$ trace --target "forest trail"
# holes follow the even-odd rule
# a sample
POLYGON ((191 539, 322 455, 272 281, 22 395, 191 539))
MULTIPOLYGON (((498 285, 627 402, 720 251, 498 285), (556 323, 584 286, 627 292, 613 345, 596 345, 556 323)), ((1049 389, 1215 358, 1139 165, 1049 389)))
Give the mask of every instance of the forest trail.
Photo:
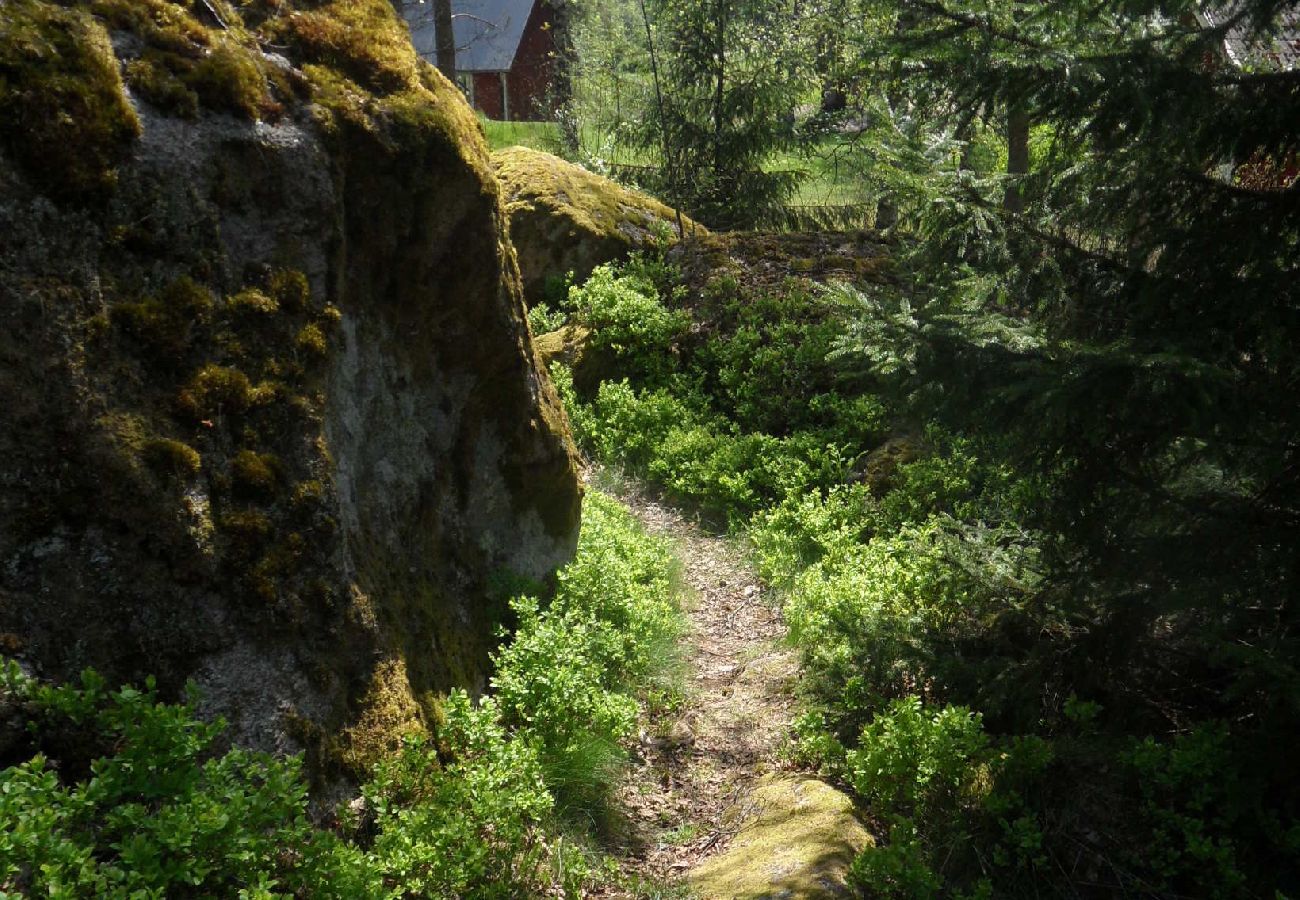
POLYGON ((778 754, 795 714, 794 688, 800 673, 796 654, 782 642, 787 627, 735 541, 710 535, 631 481, 601 487, 612 491, 654 535, 670 538, 682 563, 682 578, 689 590, 684 605, 689 627, 683 638, 684 699, 679 709, 646 727, 633 750, 631 764, 618 792, 617 802, 627 819, 621 862, 626 875, 659 884, 685 881, 703 863, 724 853, 742 826, 760 819, 766 801, 756 798, 764 776, 784 768, 778 754))

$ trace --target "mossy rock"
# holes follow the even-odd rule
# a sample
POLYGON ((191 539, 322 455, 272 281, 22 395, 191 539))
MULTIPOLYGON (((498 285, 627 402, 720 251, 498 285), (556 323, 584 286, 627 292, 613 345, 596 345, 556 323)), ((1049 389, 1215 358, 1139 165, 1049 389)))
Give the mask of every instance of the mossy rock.
POLYGON ((668 258, 682 270, 685 284, 697 291, 703 290, 708 281, 721 277, 732 278, 740 287, 761 293, 781 289, 790 278, 820 283, 839 281, 858 285, 891 284, 896 279, 890 240, 873 231, 846 232, 731 232, 703 235, 699 239, 682 243, 669 251, 668 258))
POLYGON ((907 434, 899 434, 891 437, 868 454, 853 474, 853 478, 866 484, 875 496, 881 497, 894 487, 894 479, 901 467, 919 458, 925 450, 923 441, 918 436, 907 434))
POLYGON ((0 453, 10 477, 0 480, 0 632, 43 677, 67 680, 89 665, 119 685, 153 675, 169 699, 196 682, 204 715, 225 717, 233 743, 265 750, 306 750, 318 797, 352 779, 416 725, 436 730, 438 697, 454 686, 483 691, 507 606, 491 585, 505 573, 542 581, 570 557, 576 544, 581 495, 576 456, 559 398, 536 363, 500 194, 480 124, 456 88, 417 56, 390 0, 57 0, 0 0, 0 122, 0 186, 0 453))
POLYGON ((140 122, 126 97, 109 36, 101 22, 79 9, 69 9, 36 0, 9 0, 0 16, 0 122, 0 142, 54 198, 63 199, 101 197, 111 189, 116 177, 116 167, 125 159, 140 131, 140 122))
MULTIPOLYGON (((535 302, 543 296, 547 280, 572 272, 575 281, 581 282, 599 265, 660 243, 676 243, 677 214, 658 200, 547 153, 523 147, 511 147, 492 153, 492 163, 501 184, 509 218, 511 239, 517 255, 527 301, 535 302)), ((683 215, 682 224, 688 235, 708 234, 706 229, 683 215)))
POLYGON ((583 325, 571 324, 549 333, 534 338, 534 346, 540 359, 548 367, 554 361, 560 361, 571 367, 581 364, 591 335, 591 329, 583 325))
POLYGON ((724 852, 703 862, 690 875, 690 885, 702 900, 811 900, 854 896, 845 881, 852 861, 873 839, 854 815, 853 803, 848 796, 815 778, 776 776, 765 777, 751 794, 747 805, 758 811, 742 823, 738 833, 724 852))

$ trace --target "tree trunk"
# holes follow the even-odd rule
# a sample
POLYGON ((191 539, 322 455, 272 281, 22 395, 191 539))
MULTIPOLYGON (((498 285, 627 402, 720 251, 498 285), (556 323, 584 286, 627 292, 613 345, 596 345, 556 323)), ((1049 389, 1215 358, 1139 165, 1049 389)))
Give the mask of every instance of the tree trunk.
POLYGON ((721 152, 723 125, 724 95, 726 66, 726 32, 729 0, 719 0, 717 7, 717 15, 716 56, 717 64, 715 93, 713 101, 713 153, 715 174, 721 170, 722 166, 721 152))
POLYGON ((451 0, 432 0, 434 7, 434 20, 436 35, 436 66, 451 82, 456 83, 456 49, 451 0))
POLYGON ((1007 124, 1008 174, 1012 179, 1012 183, 1008 185, 1004 198, 1004 208, 1011 212, 1018 213, 1023 211, 1025 203, 1021 178, 1029 172, 1030 164, 1029 149, 1030 119, 1023 107, 1016 105, 1009 110, 1007 124))
POLYGON ((574 104, 574 87, 576 75, 577 57, 573 35, 574 19, 577 14, 570 0, 551 0, 552 18, 552 38, 554 42, 554 64, 552 72, 552 89, 557 121, 564 146, 571 154, 579 150, 580 138, 574 104))

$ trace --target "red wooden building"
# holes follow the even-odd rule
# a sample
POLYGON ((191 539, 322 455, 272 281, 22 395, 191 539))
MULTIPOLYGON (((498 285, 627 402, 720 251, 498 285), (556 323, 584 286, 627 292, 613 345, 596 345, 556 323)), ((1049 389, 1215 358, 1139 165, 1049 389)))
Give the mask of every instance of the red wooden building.
MULTIPOLYGON (((547 0, 452 0, 453 25, 456 41, 458 79, 472 106, 494 120, 537 120, 550 118, 554 111, 553 79, 555 52, 553 9, 547 0)), ((436 33, 432 0, 406 0, 401 4, 417 51, 432 63, 436 60, 436 33)))

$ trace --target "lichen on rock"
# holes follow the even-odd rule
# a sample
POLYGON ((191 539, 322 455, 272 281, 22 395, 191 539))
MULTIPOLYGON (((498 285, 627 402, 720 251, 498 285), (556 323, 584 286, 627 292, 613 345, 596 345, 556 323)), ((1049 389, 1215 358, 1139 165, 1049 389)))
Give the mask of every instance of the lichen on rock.
POLYGON ((0 16, 0 400, 0 631, 10 636, 6 648, 43 676, 64 679, 91 665, 118 682, 156 674, 165 696, 196 679, 205 713, 227 717, 233 741, 266 749, 305 750, 317 778, 355 778, 396 730, 436 726, 436 695, 454 686, 482 688, 507 605, 491 586, 504 572, 539 579, 567 560, 576 543, 581 488, 563 410, 532 349, 498 188, 477 121, 454 87, 417 58, 388 0, 210 3, 221 23, 196 17, 197 6, 168 0, 95 0, 70 8, 40 0, 12 0, 0 16), (32 133, 30 116, 44 104, 57 111, 84 105, 91 118, 59 124, 94 151, 73 160, 82 175, 34 165, 40 145, 63 132, 32 133), (145 61, 160 82, 145 88, 145 61))
MULTIPOLYGON (((548 279, 565 277, 570 271, 579 283, 598 265, 623 258, 633 251, 676 241, 676 213, 658 200, 547 153, 523 147, 513 147, 494 152, 491 159, 505 196, 511 235, 528 300, 533 303, 543 295, 548 279)), ((683 215, 682 224, 688 235, 707 234, 703 227, 683 215)))

